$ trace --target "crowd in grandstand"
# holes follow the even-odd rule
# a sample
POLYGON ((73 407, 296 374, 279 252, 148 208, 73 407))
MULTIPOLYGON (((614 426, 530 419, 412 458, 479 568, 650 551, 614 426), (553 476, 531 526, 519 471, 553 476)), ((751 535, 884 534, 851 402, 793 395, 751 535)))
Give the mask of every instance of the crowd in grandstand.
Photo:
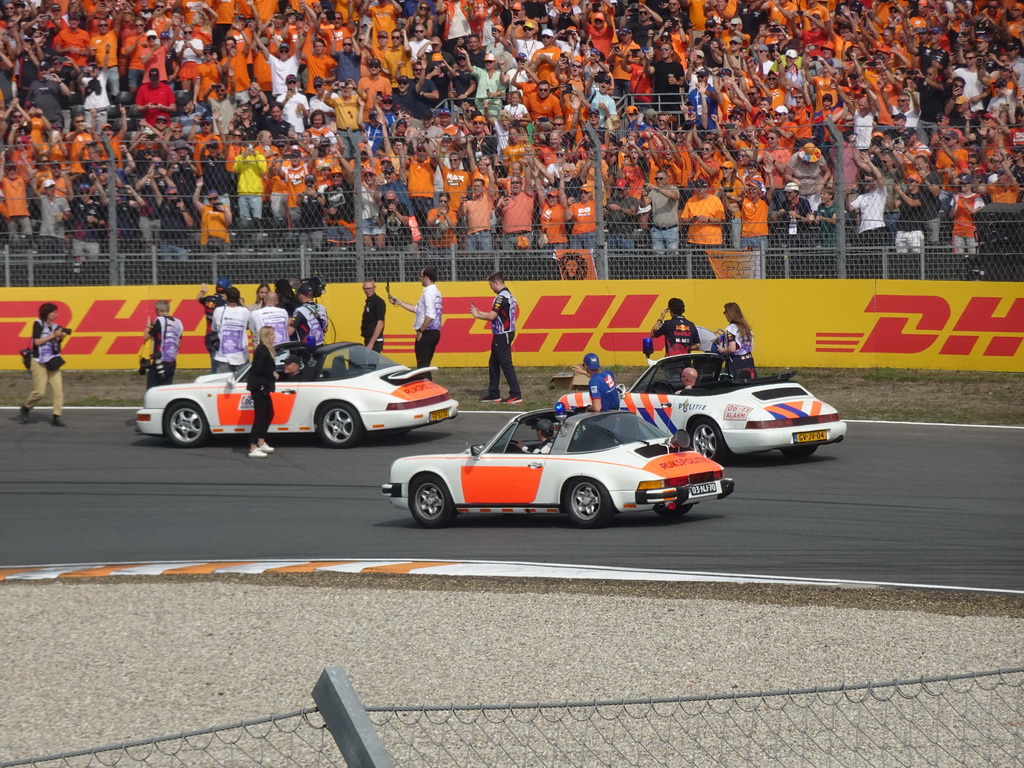
POLYGON ((346 248, 359 236, 367 247, 427 251, 594 247, 600 222, 609 248, 669 252, 692 246, 828 248, 835 245, 840 206, 849 212, 853 243, 912 251, 943 240, 958 253, 975 249, 975 213, 989 203, 1016 203, 1024 175, 1023 2, 920 0, 617 0, 526 2, 468 0, 339 0, 333 4, 288 0, 11 0, 4 4, 0 56, 3 140, 2 209, 11 241, 83 258, 100 255, 111 237, 181 260, 196 250, 242 250, 292 240, 314 248, 346 248))

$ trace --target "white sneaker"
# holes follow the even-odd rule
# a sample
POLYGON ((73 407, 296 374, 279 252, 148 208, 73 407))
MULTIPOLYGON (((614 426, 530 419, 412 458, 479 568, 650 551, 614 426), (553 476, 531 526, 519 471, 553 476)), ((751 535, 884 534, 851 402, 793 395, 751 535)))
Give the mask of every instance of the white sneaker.
POLYGON ((267 454, 273 453, 276 450, 268 444, 264 443, 264 444, 257 447, 257 450, 267 454))
POLYGON ((269 455, 257 448, 257 449, 251 451, 248 455, 249 458, 265 458, 269 455))

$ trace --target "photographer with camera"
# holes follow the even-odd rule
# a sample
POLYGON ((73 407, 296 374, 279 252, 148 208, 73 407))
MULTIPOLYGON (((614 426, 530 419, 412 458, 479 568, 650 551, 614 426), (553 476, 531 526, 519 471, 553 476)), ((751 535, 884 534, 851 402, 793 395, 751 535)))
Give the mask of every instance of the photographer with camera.
POLYGON ((184 330, 181 321, 169 314, 169 302, 161 300, 156 302, 154 307, 156 315, 155 319, 148 321, 143 337, 152 340, 152 349, 149 358, 140 359, 140 373, 145 372, 147 379, 146 388, 173 383, 180 341, 184 330))
POLYGON ((56 321, 59 310, 54 303, 44 303, 39 308, 38 317, 33 324, 31 343, 31 359, 29 365, 33 386, 28 400, 21 406, 19 417, 22 424, 30 423, 29 413, 45 394, 47 384, 51 388, 53 400, 51 424, 57 427, 66 426, 61 418, 64 399, 61 368, 64 363, 61 353, 62 342, 71 333, 71 329, 62 327, 56 321))
POLYGON ((325 344, 325 332, 328 325, 328 319, 326 309, 315 301, 322 293, 322 283, 317 286, 318 290, 308 282, 304 282, 299 288, 297 293, 300 304, 294 311, 289 321, 289 327, 295 339, 303 342, 310 347, 317 347, 325 344))
POLYGON ((200 227, 199 244, 209 251, 220 251, 227 250, 230 246, 230 237, 229 228, 233 222, 233 216, 229 205, 223 204, 217 191, 212 189, 208 190, 206 196, 206 205, 200 201, 200 194, 204 184, 204 179, 199 179, 196 183, 196 188, 192 198, 193 205, 200 216, 200 227))

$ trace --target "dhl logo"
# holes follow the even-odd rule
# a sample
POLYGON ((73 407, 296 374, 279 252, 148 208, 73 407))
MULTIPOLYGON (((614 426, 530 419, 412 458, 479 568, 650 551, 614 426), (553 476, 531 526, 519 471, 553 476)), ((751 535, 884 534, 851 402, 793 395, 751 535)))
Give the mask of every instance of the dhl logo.
MULTIPOLYGON (((665 299, 659 294, 636 294, 616 295, 593 294, 584 296, 568 295, 540 295, 530 310, 520 301, 521 314, 518 320, 514 348, 517 353, 547 352, 572 355, 583 353, 589 350, 639 352, 643 338, 649 334, 650 327, 665 299)), ((444 318, 438 353, 487 353, 491 343, 489 324, 473 319, 470 313, 470 303, 481 307, 481 299, 469 297, 446 297, 444 301, 444 318)))
POLYGON ((938 355, 961 356, 976 354, 975 348, 984 337, 981 355, 987 357, 1012 357, 1017 354, 1024 339, 1024 299, 983 296, 971 297, 959 315, 955 317, 949 302, 940 296, 883 294, 872 297, 864 310, 865 314, 880 315, 868 333, 817 332, 815 352, 917 354, 930 350, 938 344, 938 355))
MULTIPOLYGON (((148 320, 154 318, 154 303, 158 298, 141 300, 99 299, 82 304, 71 305, 65 302, 54 301, 58 308, 58 323, 74 329, 68 345, 69 351, 75 355, 137 355, 144 344, 143 331, 148 320)), ((16 354, 30 337, 33 320, 37 315, 40 301, 5 301, 0 303, 0 354, 16 354)), ((194 300, 171 301, 171 314, 183 323, 185 334, 181 341, 180 354, 206 354, 203 338, 205 331, 205 316, 202 306, 194 300)))

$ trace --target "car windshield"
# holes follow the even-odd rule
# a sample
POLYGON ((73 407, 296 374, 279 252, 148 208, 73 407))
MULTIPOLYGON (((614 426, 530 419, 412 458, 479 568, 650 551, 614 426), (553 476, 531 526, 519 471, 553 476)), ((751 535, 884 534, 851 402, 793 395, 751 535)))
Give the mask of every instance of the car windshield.
POLYGON ((643 375, 632 391, 641 393, 670 394, 678 391, 683 387, 682 372, 685 367, 694 367, 698 372, 698 385, 718 380, 723 364, 722 357, 707 355, 690 356, 686 355, 672 358, 659 365, 655 366, 643 375))
POLYGON ((580 421, 573 432, 568 449, 569 453, 587 452, 607 449, 640 441, 663 441, 666 435, 631 412, 614 411, 599 414, 580 421))
POLYGON ((398 364, 362 345, 352 344, 330 351, 325 355, 318 379, 323 380, 334 380, 345 379, 366 374, 372 371, 394 367, 398 364))

